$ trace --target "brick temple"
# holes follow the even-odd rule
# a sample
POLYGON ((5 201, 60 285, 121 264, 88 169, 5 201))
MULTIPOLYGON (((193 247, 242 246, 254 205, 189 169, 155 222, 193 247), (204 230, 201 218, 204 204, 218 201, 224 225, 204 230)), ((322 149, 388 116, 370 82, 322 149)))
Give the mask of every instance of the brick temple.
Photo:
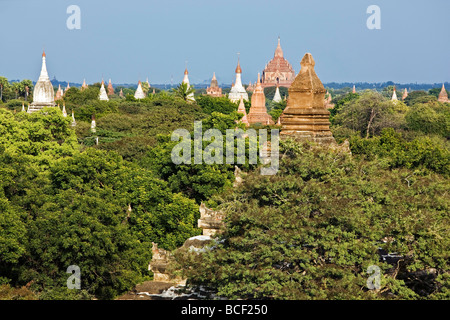
POLYGON ((283 51, 280 44, 280 38, 278 38, 278 44, 276 49, 274 55, 273 59, 268 62, 265 67, 262 73, 262 77, 261 84, 262 88, 279 86, 284 87, 290 87, 296 76, 295 72, 292 66, 284 57, 283 51))

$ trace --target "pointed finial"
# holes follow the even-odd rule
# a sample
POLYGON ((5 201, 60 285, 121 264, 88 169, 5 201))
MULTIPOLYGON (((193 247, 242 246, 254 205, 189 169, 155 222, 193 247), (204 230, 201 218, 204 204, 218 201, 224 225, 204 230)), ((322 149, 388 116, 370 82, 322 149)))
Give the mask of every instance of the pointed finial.
POLYGON ((236 68, 235 73, 242 73, 242 70, 240 66, 240 52, 236 53, 238 54, 238 63, 236 68))

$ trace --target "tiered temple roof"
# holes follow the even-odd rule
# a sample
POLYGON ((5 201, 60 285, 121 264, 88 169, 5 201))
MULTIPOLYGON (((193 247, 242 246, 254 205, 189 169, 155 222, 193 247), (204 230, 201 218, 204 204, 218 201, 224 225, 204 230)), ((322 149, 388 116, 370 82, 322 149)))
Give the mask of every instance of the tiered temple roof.
POLYGON ((58 89, 55 96, 55 100, 58 101, 56 100, 61 100, 63 95, 61 87, 61 86, 59 83, 58 89))
POLYGON ((273 59, 268 62, 265 67, 262 73, 262 81, 261 85, 263 88, 268 87, 279 85, 279 86, 288 87, 291 85, 295 77, 295 72, 292 66, 284 57, 283 51, 280 44, 280 38, 278 38, 278 44, 276 49, 274 55, 273 59))
POLYGON ((206 91, 208 95, 216 97, 221 97, 222 95, 222 89, 219 87, 218 82, 215 75, 215 73, 214 71, 213 77, 211 81, 210 87, 207 88, 206 91))

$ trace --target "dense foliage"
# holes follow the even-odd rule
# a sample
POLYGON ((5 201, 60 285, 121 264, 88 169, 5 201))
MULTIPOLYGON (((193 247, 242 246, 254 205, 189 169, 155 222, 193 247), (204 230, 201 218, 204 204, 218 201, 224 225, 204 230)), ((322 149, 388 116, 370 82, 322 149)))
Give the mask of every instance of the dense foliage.
MULTIPOLYGON (((189 101, 187 88, 181 86, 171 91, 153 90, 143 83, 147 98, 135 100, 133 88, 117 88, 109 101, 98 101, 99 82, 81 90, 72 86, 58 103, 65 106, 69 116, 64 118, 59 108, 49 108, 31 115, 20 111, 32 101, 32 83, 28 80, 11 83, 1 76, 2 92, 0 103, 0 299, 111 299, 153 276, 148 270, 152 241, 167 250, 176 250, 187 238, 202 233, 197 227, 198 205, 203 201, 227 213, 227 229, 220 244, 214 250, 198 255, 177 251, 178 259, 191 283, 207 285, 223 296, 238 298, 311 299, 338 298, 417 298, 444 299, 449 297, 448 247, 449 241, 448 201, 450 105, 436 101, 437 90, 411 92, 406 101, 390 102, 393 86, 386 87, 379 93, 370 90, 352 94, 350 88, 330 89, 335 107, 331 112, 332 131, 338 143, 349 140, 352 155, 287 141, 282 144, 280 171, 274 176, 261 176, 258 165, 246 163, 238 166, 246 173, 243 185, 233 189, 235 165, 230 163, 174 164, 170 154, 177 143, 170 138, 175 129, 186 129, 193 139, 195 121, 202 121, 202 133, 215 128, 224 135, 227 129, 244 128, 238 121, 237 105, 226 98, 214 98, 195 91, 195 101, 189 101), (367 269, 371 264, 382 268, 382 289, 372 292, 366 288, 367 269), (66 285, 68 265, 79 265, 81 272, 81 290, 68 290, 66 285), (380 252, 395 253, 400 259, 394 265, 380 259, 380 252), (77 126, 72 126, 71 112, 74 111, 77 126), (92 115, 96 121, 95 131, 91 130, 92 115)), ((267 109, 275 122, 286 106, 286 100, 276 103, 271 102, 275 88, 266 88, 267 109)), ((201 142, 204 153, 212 141, 201 142)), ((244 148, 248 159, 249 143, 247 138, 244 148)), ((251 102, 244 102, 248 113, 251 102)), ((288 92, 282 87, 282 97, 288 92)))
POLYGON ((87 293, 102 298, 111 298, 151 276, 146 268, 151 257, 151 241, 158 242, 163 248, 174 249, 182 244, 186 238, 200 233, 195 224, 198 218, 198 208, 194 201, 171 191, 166 182, 157 178, 154 173, 124 160, 114 152, 107 152, 90 148, 80 153, 74 130, 70 127, 70 120, 63 117, 58 109, 51 108, 34 114, 19 113, 15 115, 8 111, 0 110, 1 135, 0 142, 0 187, 0 267, 1 281, 16 286, 30 284, 31 288, 43 294, 40 298, 51 297, 64 287, 68 276, 66 270, 69 265, 80 266, 83 286, 87 293))
POLYGON ((255 172, 249 174, 242 185, 232 193, 215 198, 219 205, 217 209, 227 213, 226 232, 209 251, 194 254, 183 248, 176 252, 179 268, 192 285, 203 285, 215 290, 218 295, 230 298, 313 299, 363 299, 390 298, 409 299, 413 298, 448 299, 450 294, 449 251, 450 239, 449 220, 448 183, 443 177, 436 174, 413 175, 408 169, 388 170, 382 163, 356 160, 347 154, 313 148, 309 144, 299 145, 290 141, 284 141, 280 169, 276 176, 262 176, 255 172), (369 276, 367 270, 372 264, 381 268, 381 289, 374 291, 369 290, 366 284, 369 276), (380 252, 395 253, 397 261, 391 264, 381 259, 380 252))

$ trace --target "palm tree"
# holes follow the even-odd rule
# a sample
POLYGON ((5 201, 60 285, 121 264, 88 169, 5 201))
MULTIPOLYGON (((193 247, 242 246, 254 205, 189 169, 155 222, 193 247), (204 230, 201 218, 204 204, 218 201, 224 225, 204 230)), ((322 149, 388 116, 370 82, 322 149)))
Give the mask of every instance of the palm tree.
POLYGON ((193 86, 188 86, 188 84, 186 83, 182 83, 177 87, 172 89, 173 92, 175 96, 180 98, 186 101, 190 100, 190 96, 191 96, 194 94, 195 90, 193 86))

